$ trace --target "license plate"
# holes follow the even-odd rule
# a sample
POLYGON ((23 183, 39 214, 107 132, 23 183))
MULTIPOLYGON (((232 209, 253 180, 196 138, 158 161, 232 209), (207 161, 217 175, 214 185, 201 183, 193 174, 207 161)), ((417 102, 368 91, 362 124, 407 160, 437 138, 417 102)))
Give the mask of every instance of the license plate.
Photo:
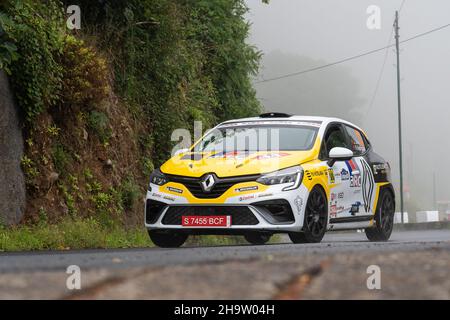
POLYGON ((230 227, 231 225, 231 216, 182 216, 182 226, 189 227, 230 227))

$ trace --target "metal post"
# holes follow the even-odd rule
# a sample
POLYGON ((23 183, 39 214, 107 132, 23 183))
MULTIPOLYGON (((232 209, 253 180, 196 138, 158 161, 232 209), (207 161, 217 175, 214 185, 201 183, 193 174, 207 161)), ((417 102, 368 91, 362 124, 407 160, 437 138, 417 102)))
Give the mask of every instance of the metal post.
POLYGON ((436 175, 434 171, 433 173, 433 210, 436 210, 436 203, 437 205, 436 196, 436 175))
POLYGON ((403 171, 402 148, 402 138, 401 115, 401 102, 400 79, 400 65, 399 42, 399 18, 398 11, 396 11, 396 16, 394 25, 395 29, 396 50, 397 60, 397 84, 398 106, 398 127, 399 149, 399 153, 400 187, 400 202, 401 222, 404 223, 404 219, 403 215, 404 213, 403 180, 403 171))

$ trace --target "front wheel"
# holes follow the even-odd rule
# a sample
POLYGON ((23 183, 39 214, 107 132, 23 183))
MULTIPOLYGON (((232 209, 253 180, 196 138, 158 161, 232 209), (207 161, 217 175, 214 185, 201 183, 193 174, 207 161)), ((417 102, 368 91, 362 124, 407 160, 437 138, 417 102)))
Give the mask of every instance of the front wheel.
POLYGON ((151 240, 156 246, 164 248, 176 248, 181 246, 184 244, 188 237, 188 235, 186 234, 170 232, 165 232, 157 230, 148 230, 148 233, 151 240))
POLYGON ((244 237, 248 242, 254 245, 263 245, 267 243, 270 240, 271 236, 271 235, 267 233, 257 232, 252 232, 245 234, 244 237))
POLYGON ((383 190, 381 193, 379 203, 378 201, 377 210, 375 216, 375 224, 373 227, 365 229, 365 233, 368 240, 373 241, 387 241, 390 237, 392 233, 394 223, 395 202, 393 194, 387 190, 383 190))
POLYGON ((325 193, 321 187, 314 187, 309 195, 305 211, 304 224, 302 232, 297 232, 289 233, 289 237, 293 243, 316 243, 321 242, 327 229, 328 213, 327 199, 325 193))

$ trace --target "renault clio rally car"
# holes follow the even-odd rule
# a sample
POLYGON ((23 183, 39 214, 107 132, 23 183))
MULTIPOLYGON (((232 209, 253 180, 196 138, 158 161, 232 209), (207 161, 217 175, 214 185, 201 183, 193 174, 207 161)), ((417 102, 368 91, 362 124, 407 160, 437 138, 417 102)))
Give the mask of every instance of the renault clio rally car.
POLYGON ((395 195, 390 179, 390 166, 384 159, 375 153, 366 135, 361 129, 349 122, 335 118, 296 116, 278 113, 267 113, 257 117, 226 121, 209 131, 189 149, 178 153, 151 174, 146 198, 145 215, 145 224, 152 242, 161 247, 180 247, 191 234, 243 235, 250 244, 265 244, 274 233, 287 233, 293 243, 309 243, 320 242, 327 230, 364 229, 369 241, 387 241, 392 233, 395 204, 395 195))

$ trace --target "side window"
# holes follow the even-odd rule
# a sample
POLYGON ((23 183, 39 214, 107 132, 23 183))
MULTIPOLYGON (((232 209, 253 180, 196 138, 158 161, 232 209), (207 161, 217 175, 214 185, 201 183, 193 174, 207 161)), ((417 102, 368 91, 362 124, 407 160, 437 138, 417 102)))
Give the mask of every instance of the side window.
POLYGON ((365 153, 368 147, 368 145, 366 145, 366 141, 362 133, 358 130, 348 126, 344 126, 349 136, 351 145, 350 148, 354 153, 355 155, 359 155, 365 153))
POLYGON ((321 154, 322 158, 327 158, 331 149, 335 147, 342 147, 349 148, 348 143, 347 145, 346 137, 344 133, 339 125, 338 125, 328 128, 325 134, 324 143, 321 154))

